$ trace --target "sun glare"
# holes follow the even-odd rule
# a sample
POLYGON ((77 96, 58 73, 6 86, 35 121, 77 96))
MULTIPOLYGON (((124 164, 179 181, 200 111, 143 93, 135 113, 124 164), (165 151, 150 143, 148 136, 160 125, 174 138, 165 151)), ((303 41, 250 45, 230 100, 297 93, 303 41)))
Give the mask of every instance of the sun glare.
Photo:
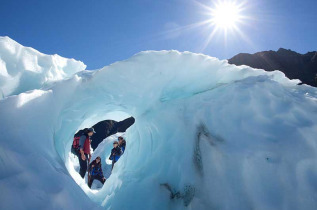
POLYGON ((217 0, 207 1, 210 3, 207 5, 198 0, 192 0, 200 9, 204 19, 200 22, 194 23, 180 27, 178 27, 173 30, 171 30, 166 33, 169 37, 175 34, 179 35, 182 31, 199 31, 203 33, 206 37, 201 45, 199 50, 203 51, 207 48, 209 44, 216 40, 218 41, 222 39, 225 46, 226 46, 228 41, 235 40, 239 39, 244 41, 251 45, 253 44, 243 32, 243 29, 249 24, 246 22, 252 19, 248 14, 252 5, 246 0, 217 0))
POLYGON ((235 27, 237 23, 240 19, 240 7, 232 2, 220 2, 211 10, 212 20, 211 18, 212 23, 216 25, 216 27, 225 29, 229 29, 235 27))

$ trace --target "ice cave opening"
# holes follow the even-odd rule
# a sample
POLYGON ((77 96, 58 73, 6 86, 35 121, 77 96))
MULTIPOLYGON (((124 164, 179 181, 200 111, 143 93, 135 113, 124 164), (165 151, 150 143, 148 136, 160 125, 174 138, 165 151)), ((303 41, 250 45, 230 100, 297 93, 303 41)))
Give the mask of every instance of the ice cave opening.
MULTIPOLYGON (((95 159, 98 155, 101 157, 101 162, 103 171, 105 178, 111 182, 109 178, 111 174, 111 166, 112 162, 108 159, 112 146, 113 141, 117 140, 118 136, 122 136, 126 139, 129 139, 126 133, 127 129, 134 130, 133 126, 135 119, 131 115, 126 112, 122 111, 110 111, 104 114, 99 114, 100 112, 96 110, 96 113, 91 115, 85 119, 83 119, 81 123, 76 124, 77 129, 74 130, 73 135, 77 131, 87 127, 88 128, 93 127, 96 132, 94 136, 92 136, 91 148, 92 150, 92 156, 91 161, 95 159), (100 120, 101 119, 107 119, 105 120, 100 120)), ((72 135, 67 142, 62 141, 65 136, 61 134, 64 132, 69 133, 64 130, 60 130, 56 136, 61 136, 62 140, 56 137, 55 138, 56 145, 61 145, 61 140, 65 146, 65 147, 57 146, 56 150, 61 156, 69 173, 74 180, 88 196, 94 201, 101 204, 97 199, 93 199, 98 192, 103 186, 100 182, 96 181, 95 180, 90 190, 87 185, 87 173, 84 179, 81 178, 78 172, 79 170, 79 164, 77 156, 76 156, 70 152, 71 145, 73 141, 72 135)), ((68 120, 65 120, 63 125, 60 127, 69 127, 68 120)))
MULTIPOLYGON (((91 151, 92 157, 90 163, 97 157, 101 157, 101 163, 104 177, 107 179, 111 176, 111 168, 112 162, 109 158, 110 152, 112 148, 112 143, 117 140, 118 137, 121 136, 125 137, 125 132, 134 124, 135 120, 134 118, 123 112, 111 112, 107 114, 105 120, 104 120, 92 125, 92 121, 88 119, 84 121, 83 125, 87 125, 88 126, 81 127, 77 130, 81 130, 85 127, 91 128, 90 127, 94 128, 96 133, 91 137, 91 151)), ((76 182, 77 183, 83 184, 84 181, 87 185, 88 170, 84 180, 78 175, 79 168, 79 162, 77 156, 73 154, 68 152, 68 157, 66 160, 66 166, 71 175, 76 182)), ((100 189, 101 189, 103 185, 100 182, 94 181, 90 191, 95 192, 100 189)), ((86 185, 79 185, 87 191, 86 185)))

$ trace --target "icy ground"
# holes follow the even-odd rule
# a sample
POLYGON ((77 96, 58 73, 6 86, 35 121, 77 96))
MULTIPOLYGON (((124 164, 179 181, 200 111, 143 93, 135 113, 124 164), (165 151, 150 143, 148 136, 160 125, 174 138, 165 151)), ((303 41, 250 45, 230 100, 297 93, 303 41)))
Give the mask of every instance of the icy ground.
MULTIPOLYGON (((51 88, 46 87, 7 97, 0 101, 0 209, 112 209, 116 210, 131 209, 171 209, 280 210, 317 210, 317 89, 305 85, 297 86, 298 81, 291 81, 278 71, 268 72, 244 66, 238 67, 208 56, 186 52, 182 53, 175 51, 147 51, 138 54, 124 61, 118 62, 96 71, 86 71, 78 73, 69 79, 56 82, 51 88), (124 133, 127 140, 127 149, 116 165, 112 174, 100 190, 89 190, 82 179, 78 181, 69 152, 73 134, 79 129, 96 123, 117 112, 121 112, 136 119, 136 123, 124 133)), ((95 151, 102 156, 103 166, 107 167, 105 160, 109 153, 112 139, 107 139, 95 151)), ((38 81, 30 80, 38 85, 38 81)), ((4 85, 1 79, 0 86, 4 85)))

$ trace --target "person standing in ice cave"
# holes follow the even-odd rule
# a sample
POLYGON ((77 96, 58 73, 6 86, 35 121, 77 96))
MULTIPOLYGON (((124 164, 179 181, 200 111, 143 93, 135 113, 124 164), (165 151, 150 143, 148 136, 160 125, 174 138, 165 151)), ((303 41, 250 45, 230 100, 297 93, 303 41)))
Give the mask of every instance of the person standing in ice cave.
POLYGON ((122 136, 120 136, 119 138, 118 136, 118 141, 120 149, 122 150, 122 155, 124 153, 126 145, 126 141, 124 140, 122 136))
POLYGON ((106 180, 103 174, 101 162, 101 158, 98 156, 95 160, 90 163, 89 168, 90 180, 89 178, 88 185, 90 189, 91 187, 91 186, 93 182, 96 178, 98 180, 103 184, 104 184, 106 180))
POLYGON ((111 153, 109 159, 112 160, 112 167, 111 171, 113 169, 114 165, 119 159, 122 154, 122 150, 121 149, 118 145, 118 143, 119 142, 115 141, 113 143, 113 150, 112 148, 111 153))
POLYGON ((79 151, 78 156, 80 167, 80 169, 79 174, 80 174, 82 178, 84 178, 88 167, 88 163, 90 162, 91 157, 90 148, 91 142, 90 138, 95 132, 93 128, 90 128, 80 137, 79 142, 80 147, 79 151))

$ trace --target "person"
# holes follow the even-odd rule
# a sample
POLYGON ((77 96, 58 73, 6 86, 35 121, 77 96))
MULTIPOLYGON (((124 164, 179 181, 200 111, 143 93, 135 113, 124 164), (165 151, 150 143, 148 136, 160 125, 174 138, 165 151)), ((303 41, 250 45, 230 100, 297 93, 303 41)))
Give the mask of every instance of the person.
POLYGON ((89 167, 89 171, 90 177, 88 181, 88 185, 90 189, 91 187, 91 186, 94 180, 95 179, 99 180, 102 184, 104 184, 106 180, 103 174, 101 163, 101 158, 98 156, 95 160, 90 163, 89 167))
POLYGON ((119 138, 118 136, 119 146, 122 151, 122 155, 124 153, 126 145, 126 141, 124 140, 122 136, 120 136, 119 138))
POLYGON ((111 153, 109 159, 112 160, 112 170, 114 166, 114 165, 118 160, 122 154, 122 151, 118 145, 118 142, 116 141, 114 141, 113 146, 113 150, 112 148, 111 153))
POLYGON ((78 156, 80 167, 80 169, 79 174, 80 174, 82 178, 84 178, 88 167, 88 163, 90 162, 91 156, 90 149, 90 145, 91 143, 90 138, 95 132, 93 128, 90 128, 86 130, 80 138, 79 141, 79 151, 78 156))

